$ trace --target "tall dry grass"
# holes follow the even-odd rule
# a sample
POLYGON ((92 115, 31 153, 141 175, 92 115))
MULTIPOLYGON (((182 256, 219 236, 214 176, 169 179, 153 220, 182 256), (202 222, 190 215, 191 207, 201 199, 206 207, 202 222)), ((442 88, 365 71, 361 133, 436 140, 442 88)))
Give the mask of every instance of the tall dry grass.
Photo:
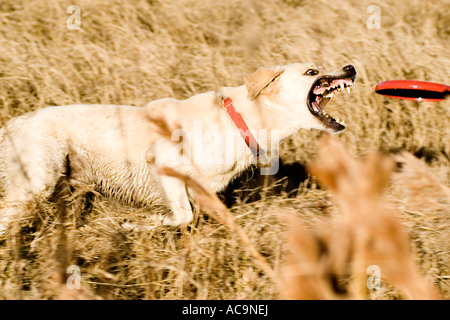
MULTIPOLYGON (((449 299, 449 209, 446 194, 450 180, 449 160, 450 150, 449 102, 419 103, 389 99, 374 94, 373 89, 378 82, 390 79, 416 79, 447 83, 450 69, 449 41, 450 11, 446 1, 325 1, 208 1, 81 0, 76 3, 81 9, 81 30, 67 30, 67 10, 72 1, 19 1, 5 0, 0 3, 0 120, 3 125, 11 117, 46 106, 74 103, 95 103, 143 105, 152 100, 165 97, 186 98, 194 94, 227 86, 241 85, 244 76, 258 67, 297 62, 314 62, 328 70, 350 63, 358 70, 358 79, 351 95, 339 95, 330 104, 330 112, 348 123, 347 129, 339 138, 352 158, 364 156, 376 148, 390 154, 406 150, 427 162, 420 163, 408 156, 398 160, 405 163, 403 175, 394 175, 385 192, 398 214, 400 222, 407 235, 417 272, 435 286, 440 297, 449 299), (367 29, 367 6, 377 4, 381 10, 381 29, 367 29)), ((132 209, 95 195, 94 210, 88 215, 66 194, 64 210, 44 202, 31 206, 8 239, 0 239, 0 299, 22 298, 181 299, 266 299, 281 298, 274 276, 262 268, 255 256, 260 254, 277 276, 291 253, 286 239, 287 223, 283 216, 286 211, 302 222, 305 237, 320 224, 330 225, 341 215, 328 192, 317 186, 316 180, 310 177, 291 194, 272 191, 281 189, 267 182, 257 201, 249 202, 241 196, 230 210, 236 223, 255 250, 249 250, 235 231, 214 220, 197 207, 195 222, 189 231, 180 231, 154 226, 150 215, 165 209, 161 208, 132 209), (80 266, 82 274, 82 291, 67 290, 65 267, 68 263, 80 266), (151 227, 139 232, 130 232, 120 227, 124 220, 151 227)), ((322 133, 315 131, 300 131, 297 135, 283 142, 280 153, 284 163, 307 164, 317 153, 317 142, 322 133)), ((349 296, 379 299, 414 298, 418 292, 406 293, 384 279, 379 289, 349 296)), ((350 278, 344 277, 337 288, 345 288, 350 278)))
MULTIPOLYGON (((333 194, 334 200, 341 213, 331 221, 323 222, 312 232, 308 230, 300 223, 289 218, 296 226, 291 232, 292 257, 284 274, 283 291, 287 298, 298 299, 336 299, 340 298, 367 299, 372 291, 381 289, 381 280, 399 288, 400 294, 409 299, 440 299, 432 284, 419 273, 412 256, 407 235, 400 221, 398 210, 391 204, 387 204, 382 200, 384 189, 390 180, 395 165, 394 160, 378 152, 370 154, 364 163, 353 160, 337 140, 329 138, 320 145, 320 158, 311 165, 311 171, 328 190, 333 194)), ((409 155, 404 155, 406 160, 405 169, 399 175, 404 175, 412 171, 422 179, 433 179, 423 170, 416 170, 421 167, 409 155)), ((427 199, 435 199, 432 195, 422 196, 422 204, 426 203, 427 199)), ((445 186, 435 183, 435 188, 448 190, 445 186)), ((439 209, 449 209, 443 206, 439 209)))

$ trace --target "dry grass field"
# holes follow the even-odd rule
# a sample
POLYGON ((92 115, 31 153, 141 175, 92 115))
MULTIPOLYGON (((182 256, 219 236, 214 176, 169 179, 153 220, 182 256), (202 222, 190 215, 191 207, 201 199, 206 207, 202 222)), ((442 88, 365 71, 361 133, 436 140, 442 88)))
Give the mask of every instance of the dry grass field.
POLYGON ((355 0, 330 1, 282 0, 263 1, 245 0, 128 0, 1 0, 0 5, 0 125, 15 116, 44 107, 76 103, 120 104, 142 106, 155 99, 167 97, 184 98, 221 87, 242 85, 244 76, 261 66, 267 67, 297 62, 313 62, 328 71, 352 63, 359 74, 351 95, 339 94, 329 105, 330 113, 346 121, 347 129, 332 139, 320 131, 301 131, 280 145, 281 166, 279 174, 269 179, 258 175, 257 169, 245 173, 218 197, 205 190, 199 202, 195 204, 195 223, 187 230, 172 230, 151 224, 150 214, 162 208, 129 208, 97 195, 90 215, 68 198, 56 207, 44 202, 32 203, 7 237, 0 238, 0 299, 450 299, 450 100, 434 103, 391 99, 373 93, 375 85, 384 80, 413 79, 450 84, 450 5, 446 0, 377 1, 355 0), (66 285, 69 265, 79 266, 81 274, 81 289, 69 289, 66 285), (69 29, 66 22, 71 15, 66 9, 75 4, 81 9, 81 29, 69 29), (381 285, 371 289, 366 286, 369 265, 379 266, 381 285), (377 5, 381 12, 379 29, 368 28, 369 5, 377 5), (126 231, 120 225, 126 219, 150 228, 140 231, 126 231))

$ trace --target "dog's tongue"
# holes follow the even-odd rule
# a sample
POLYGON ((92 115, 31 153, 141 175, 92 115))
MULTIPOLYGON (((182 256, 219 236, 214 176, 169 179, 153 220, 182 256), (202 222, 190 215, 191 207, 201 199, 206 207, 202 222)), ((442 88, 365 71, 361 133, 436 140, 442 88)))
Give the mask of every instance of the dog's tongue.
POLYGON ((317 95, 323 94, 329 87, 316 87, 315 89, 314 87, 313 93, 317 95))
POLYGON ((312 107, 317 108, 318 108, 320 112, 324 108, 329 100, 328 98, 325 98, 321 96, 316 96, 316 100, 311 103, 316 105, 312 107))
POLYGON ((322 111, 319 105, 316 101, 312 102, 311 104, 315 112, 316 111, 318 113, 322 113, 322 111))

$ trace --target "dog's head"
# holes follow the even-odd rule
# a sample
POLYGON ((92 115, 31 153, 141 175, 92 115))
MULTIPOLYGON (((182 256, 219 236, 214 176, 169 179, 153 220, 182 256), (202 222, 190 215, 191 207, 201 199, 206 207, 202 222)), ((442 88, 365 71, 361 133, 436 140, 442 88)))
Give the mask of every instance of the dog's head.
POLYGON ((245 82, 248 92, 248 99, 251 100, 259 99, 261 103, 275 112, 281 112, 289 116, 290 121, 292 121, 300 128, 325 130, 337 133, 345 129, 343 121, 334 118, 326 113, 325 107, 337 91, 341 91, 345 89, 349 92, 356 78, 356 70, 351 64, 330 73, 323 74, 320 69, 311 64, 292 64, 283 67, 267 68, 261 68, 245 78, 245 82))

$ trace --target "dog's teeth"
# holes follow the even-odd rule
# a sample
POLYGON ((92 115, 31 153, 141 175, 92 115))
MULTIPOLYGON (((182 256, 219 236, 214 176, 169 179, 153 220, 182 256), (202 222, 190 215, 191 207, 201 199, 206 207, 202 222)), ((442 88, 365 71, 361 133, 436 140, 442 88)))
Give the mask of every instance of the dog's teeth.
POLYGON ((351 90, 351 88, 350 87, 346 87, 348 94, 350 94, 351 90))
POLYGON ((339 124, 344 125, 345 121, 340 119, 341 118, 336 118, 336 120, 339 124))
POLYGON ((342 91, 343 90, 344 90, 345 87, 343 83, 342 82, 340 86, 342 91))

